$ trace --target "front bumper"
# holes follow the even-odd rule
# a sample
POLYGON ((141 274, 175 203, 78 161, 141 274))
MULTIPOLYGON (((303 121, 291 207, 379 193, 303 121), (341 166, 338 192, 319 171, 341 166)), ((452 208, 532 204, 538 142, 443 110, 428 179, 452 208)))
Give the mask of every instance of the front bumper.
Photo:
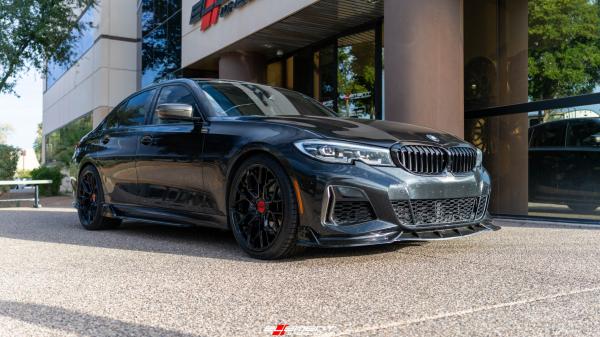
MULTIPOLYGON (((307 246, 331 247, 372 245, 390 243, 400 241, 424 241, 457 238, 500 228, 493 225, 487 212, 490 189, 490 178, 485 169, 479 168, 467 174, 456 175, 449 173, 438 175, 416 175, 396 167, 374 167, 359 163, 352 165, 335 165, 311 161, 299 160, 292 165, 294 171, 292 175, 299 181, 301 199, 303 212, 300 216, 299 244, 307 246), (339 217, 333 216, 332 209, 337 200, 354 200, 364 205, 368 204, 372 209, 355 213, 361 216, 345 217, 343 223, 338 223, 339 217), (398 208, 402 204, 407 208, 398 208), (347 192, 340 193, 340 189, 347 192)), ((344 212, 344 208, 340 206, 339 211, 344 212)))

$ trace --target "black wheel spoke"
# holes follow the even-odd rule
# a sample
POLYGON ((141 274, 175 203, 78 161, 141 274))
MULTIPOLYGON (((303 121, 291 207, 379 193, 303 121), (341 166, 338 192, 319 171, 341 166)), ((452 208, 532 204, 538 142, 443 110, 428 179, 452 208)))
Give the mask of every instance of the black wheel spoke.
POLYGON ((267 166, 256 164, 246 169, 238 179, 235 188, 232 192, 232 200, 230 207, 231 221, 248 248, 257 251, 264 251, 272 245, 279 234, 282 226, 284 216, 283 207, 283 200, 278 178, 267 166))
POLYGON ((99 192, 96 178, 92 172, 86 172, 80 179, 77 195, 77 199, 79 203, 79 213, 82 221, 87 225, 93 223, 99 204, 97 200, 99 192))

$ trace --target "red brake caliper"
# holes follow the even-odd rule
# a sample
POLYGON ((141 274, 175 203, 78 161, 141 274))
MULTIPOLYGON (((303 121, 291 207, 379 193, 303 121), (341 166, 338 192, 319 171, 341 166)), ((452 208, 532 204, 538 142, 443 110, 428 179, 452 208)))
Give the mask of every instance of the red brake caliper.
POLYGON ((263 200, 259 200, 256 205, 256 208, 258 212, 262 214, 265 213, 265 212, 267 208, 266 202, 263 200))

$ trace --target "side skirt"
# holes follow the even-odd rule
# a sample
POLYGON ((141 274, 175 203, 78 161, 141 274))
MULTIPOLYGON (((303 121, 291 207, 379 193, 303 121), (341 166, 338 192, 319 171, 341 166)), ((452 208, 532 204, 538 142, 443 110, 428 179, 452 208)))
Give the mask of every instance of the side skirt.
POLYGON ((221 229, 228 229, 227 217, 223 216, 210 215, 199 213, 176 211, 158 208, 151 208, 134 205, 112 204, 105 204, 103 207, 103 216, 110 218, 115 218, 128 221, 136 221, 186 227, 200 226, 221 229))

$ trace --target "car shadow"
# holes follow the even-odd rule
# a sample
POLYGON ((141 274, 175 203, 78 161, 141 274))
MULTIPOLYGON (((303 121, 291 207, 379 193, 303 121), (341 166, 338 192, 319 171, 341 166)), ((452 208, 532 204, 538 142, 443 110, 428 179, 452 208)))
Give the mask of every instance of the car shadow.
POLYGON ((0 210, 0 237, 13 239, 85 246, 114 249, 119 249, 223 259, 256 263, 275 263, 334 257, 348 257, 360 255, 372 255, 388 253, 420 243, 408 243, 374 246, 329 249, 317 248, 309 248, 289 259, 278 261, 263 261, 251 258, 240 249, 230 231, 201 227, 180 227, 139 222, 126 222, 119 228, 113 230, 93 231, 87 231, 80 226, 76 213, 72 209, 62 208, 48 208, 39 210, 31 209, 12 209, 0 210))
POLYGON ((49 329, 58 330, 65 333, 83 336, 87 336, 91 334, 98 336, 140 336, 171 337, 199 337, 199 335, 185 333, 147 325, 132 323, 114 319, 70 310, 54 306, 22 302, 0 300, 0 315, 29 324, 38 326, 49 329))

